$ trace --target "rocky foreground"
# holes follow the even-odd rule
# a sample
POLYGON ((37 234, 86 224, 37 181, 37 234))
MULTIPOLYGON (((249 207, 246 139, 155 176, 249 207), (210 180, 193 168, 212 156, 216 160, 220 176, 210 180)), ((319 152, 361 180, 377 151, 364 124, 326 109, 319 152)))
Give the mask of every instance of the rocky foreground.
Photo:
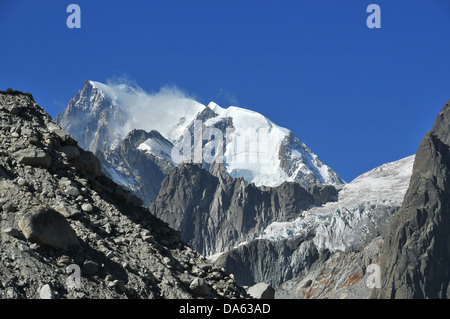
POLYGON ((0 92, 0 253, 0 298, 222 298, 240 298, 247 297, 245 290, 237 285, 232 276, 212 264, 181 241, 179 233, 141 207, 142 201, 103 175, 100 163, 94 155, 80 148, 72 137, 52 121, 51 117, 35 102, 31 94, 9 90, 0 92))

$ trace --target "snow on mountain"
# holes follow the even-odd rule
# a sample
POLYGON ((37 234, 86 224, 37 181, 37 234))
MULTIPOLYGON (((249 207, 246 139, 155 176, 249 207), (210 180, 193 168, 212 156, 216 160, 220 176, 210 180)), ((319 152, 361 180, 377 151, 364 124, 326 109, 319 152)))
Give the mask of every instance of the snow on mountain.
POLYGON ((338 202, 329 202, 320 207, 313 207, 304 212, 302 216, 291 222, 274 222, 266 228, 260 238, 272 240, 278 240, 300 234, 315 234, 314 243, 319 248, 326 248, 332 251, 339 251, 359 250, 369 241, 380 234, 386 232, 389 218, 401 205, 410 181, 414 159, 413 155, 397 161, 385 164, 359 176, 349 183, 343 186, 339 193, 338 202))
POLYGON ((171 153, 174 145, 167 141, 162 141, 159 139, 153 138, 149 138, 138 146, 138 150, 141 150, 151 154, 167 161, 172 162, 172 158, 171 153))
POLYGON ((149 94, 138 88, 134 88, 125 84, 113 85, 108 85, 93 81, 88 82, 96 89, 127 113, 128 117, 127 121, 123 126, 122 136, 124 137, 127 133, 133 129, 142 129, 148 131, 153 130, 157 131, 170 140, 176 139, 185 129, 198 113, 203 110, 205 106, 191 99, 186 98, 179 92, 174 89, 166 88, 155 94, 149 94))
POLYGON ((232 177, 243 177, 248 181, 258 186, 277 186, 285 182, 298 182, 307 186, 319 183, 338 185, 344 183, 337 174, 324 164, 320 160, 306 145, 296 138, 290 130, 277 125, 259 113, 249 110, 233 106, 224 109, 212 101, 208 106, 217 116, 210 118, 204 123, 207 128, 227 118, 231 120, 233 129, 231 134, 227 134, 225 148, 223 156, 226 169, 232 177))
MULTIPOLYGON (((176 150, 190 148, 181 144, 197 140, 191 136, 183 140, 183 136, 195 134, 194 129, 200 127, 204 132, 199 138, 203 140, 203 153, 215 150, 214 161, 221 161, 231 177, 242 177, 258 186, 277 186, 286 181, 297 182, 307 186, 320 183, 338 185, 343 183, 339 176, 329 167, 322 163, 318 157, 290 131, 277 125, 259 113, 234 106, 223 108, 212 102, 207 107, 187 97, 175 89, 166 88, 154 94, 149 94, 138 88, 123 84, 115 85, 91 81, 86 81, 83 89, 70 101, 67 110, 55 119, 60 125, 78 139, 81 145, 97 154, 117 148, 130 131, 137 129, 148 131, 157 131, 170 142, 161 144, 159 140, 145 141, 138 146, 138 150, 177 164, 173 157, 176 153, 171 147, 172 143, 176 150), (215 146, 213 136, 205 136, 206 129, 220 130, 223 143, 215 146), (196 126, 200 117, 203 122, 196 126), (223 153, 216 153, 221 148, 223 153)), ((117 182, 127 180, 122 172, 109 173, 113 179, 119 175, 117 182)), ((197 160, 191 157, 188 161, 197 160)), ((191 146, 195 150, 195 144, 191 146)))
POLYGON ((282 182, 290 180, 289 176, 281 169, 280 162, 279 151, 284 138, 289 135, 289 130, 278 126, 259 113, 234 106, 225 109, 212 102, 207 106, 219 115, 205 122, 205 126, 210 126, 215 123, 224 118, 232 118, 233 128, 233 133, 227 136, 227 143, 225 148, 224 157, 225 166, 229 174, 233 177, 244 177, 245 179, 258 185, 275 186, 280 185, 282 182))

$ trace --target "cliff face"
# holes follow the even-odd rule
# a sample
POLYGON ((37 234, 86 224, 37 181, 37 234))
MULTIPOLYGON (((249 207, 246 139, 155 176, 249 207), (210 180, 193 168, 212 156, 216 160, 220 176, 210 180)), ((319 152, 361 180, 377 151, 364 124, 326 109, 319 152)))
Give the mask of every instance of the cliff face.
POLYGON ((237 282, 241 285, 250 286, 260 282, 266 282, 275 288, 286 281, 299 276, 308 272, 310 268, 319 258, 319 252, 311 240, 309 240, 303 236, 296 237, 278 241, 272 241, 261 239, 257 239, 229 251, 221 255, 215 262, 215 264, 226 269, 227 272, 233 273, 237 282))
POLYGON ((382 289, 375 289, 372 293, 372 297, 381 298, 448 298, 449 294, 450 268, 450 146, 450 101, 437 116, 432 130, 425 135, 418 148, 415 159, 411 181, 400 210, 393 216, 388 235, 385 240, 380 258, 381 270, 382 289))
POLYGON ((182 233, 183 240, 191 244, 193 248, 205 255, 210 255, 228 250, 242 242, 256 238, 269 224, 275 221, 287 221, 297 218, 301 213, 312 205, 320 204, 337 198, 337 191, 333 186, 328 185, 305 188, 296 183, 284 183, 278 187, 264 188, 258 188, 253 184, 249 184, 242 178, 233 179, 223 170, 218 165, 212 174, 205 170, 199 164, 185 164, 172 170, 163 182, 160 192, 156 200, 150 207, 150 212, 157 216, 182 233))

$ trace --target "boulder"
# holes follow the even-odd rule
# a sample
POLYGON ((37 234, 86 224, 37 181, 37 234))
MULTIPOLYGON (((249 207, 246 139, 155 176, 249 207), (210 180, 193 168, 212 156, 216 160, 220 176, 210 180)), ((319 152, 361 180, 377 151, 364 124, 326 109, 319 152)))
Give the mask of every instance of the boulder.
POLYGON ((102 169, 101 164, 97 157, 91 152, 80 149, 80 157, 74 158, 71 163, 79 173, 91 175, 93 177, 99 177, 102 173, 102 169))
POLYGON ((79 246, 80 244, 75 233, 64 216, 54 210, 48 209, 43 209, 38 211, 25 214, 19 221, 18 226, 28 240, 45 246, 49 246, 62 249, 66 249, 72 246, 79 246))
POLYGON ((251 296, 256 299, 274 299, 275 297, 275 290, 269 285, 265 283, 259 283, 255 285, 254 285, 249 288, 248 287, 247 293, 251 296))
POLYGON ((52 290, 49 284, 46 284, 42 286, 39 292, 40 299, 54 299, 54 295, 52 290))
POLYGON ((38 149, 37 150, 31 149, 22 149, 12 154, 12 157, 18 162, 22 164, 36 167, 49 168, 52 161, 50 156, 43 151, 38 149))
POLYGON ((81 155, 78 147, 69 145, 64 145, 58 149, 58 151, 64 153, 68 161, 70 162, 79 158, 80 156, 81 155))

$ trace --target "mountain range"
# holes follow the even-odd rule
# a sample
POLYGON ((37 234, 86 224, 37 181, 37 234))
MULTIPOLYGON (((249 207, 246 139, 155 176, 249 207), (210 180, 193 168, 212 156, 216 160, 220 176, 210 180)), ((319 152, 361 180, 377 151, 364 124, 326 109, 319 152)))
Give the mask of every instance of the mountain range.
POLYGON ((149 95, 137 87, 86 81, 83 88, 70 101, 66 110, 53 121, 29 94, 11 90, 0 92, 0 189, 1 193, 0 294, 2 298, 243 298, 266 296, 303 299, 318 298, 448 298, 450 275, 446 270, 450 262, 448 226, 449 222, 450 120, 450 101, 439 113, 432 128, 421 141, 416 154, 375 168, 346 183, 289 130, 278 126, 261 114, 237 107, 223 108, 212 102, 205 106, 173 90, 167 89, 149 95), (68 266, 80 269, 82 288, 73 290, 66 283, 68 266))
POLYGON ((169 90, 150 95, 140 89, 123 84, 115 85, 108 85, 93 81, 86 81, 83 88, 70 101, 66 110, 54 119, 79 142, 81 146, 97 155, 103 165, 104 173, 142 198, 147 206, 155 200, 164 178, 173 167, 186 162, 198 163, 211 172, 219 163, 233 179, 241 177, 257 186, 278 186, 285 182, 295 182, 305 186, 320 184, 343 185, 342 179, 290 131, 277 125, 259 113, 238 107, 223 108, 212 102, 206 106, 169 90))

